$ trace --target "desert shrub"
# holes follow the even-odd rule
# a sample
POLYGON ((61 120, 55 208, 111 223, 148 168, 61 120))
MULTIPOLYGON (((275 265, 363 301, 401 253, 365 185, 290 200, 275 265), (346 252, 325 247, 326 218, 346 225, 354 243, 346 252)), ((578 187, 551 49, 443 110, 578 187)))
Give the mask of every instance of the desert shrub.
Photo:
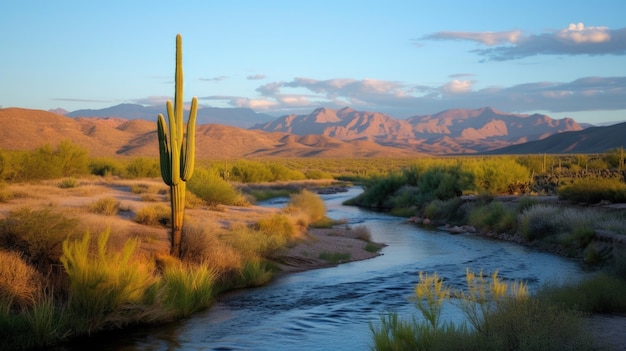
POLYGON ((501 202, 496 201, 483 205, 474 206, 470 211, 468 218, 468 223, 482 230, 491 231, 498 233, 510 232, 516 230, 517 220, 516 215, 513 209, 508 208, 501 202))
POLYGON ((69 295, 67 308, 74 318, 73 324, 78 334, 89 333, 113 326, 120 327, 132 321, 142 320, 147 290, 156 282, 153 275, 154 265, 147 261, 132 260, 132 256, 138 244, 138 240, 132 239, 126 242, 121 252, 113 252, 108 248, 109 230, 98 235, 97 248, 95 254, 90 251, 91 234, 86 233, 81 240, 67 240, 63 242, 63 255, 60 259, 69 278, 69 295))
POLYGON ((563 228, 564 223, 560 219, 559 215, 561 211, 558 207, 543 204, 539 204, 531 207, 525 211, 518 215, 518 222, 520 233, 527 241, 531 241, 544 238, 548 236, 556 235, 564 231, 567 228, 563 228))
MULTIPOLYGON (((279 246, 284 246, 288 242, 292 240, 297 234, 297 229, 290 219, 287 215, 278 213, 268 217, 260 219, 257 222, 254 226, 256 230, 267 235, 276 236, 284 238, 284 242, 279 246)), ((282 239, 279 241, 282 242, 282 239)))
POLYGON ((72 177, 70 177, 62 180, 58 185, 59 187, 63 189, 72 188, 79 186, 79 181, 72 177))
POLYGON ((567 200, 573 202, 582 202, 592 204, 598 203, 602 201, 607 201, 617 203, 626 202, 626 183, 623 182, 617 179, 583 179, 573 183, 559 188, 558 191, 560 199, 567 200))
POLYGON ((537 200, 527 196, 522 196, 524 197, 519 198, 519 200, 516 207, 516 211, 517 213, 521 213, 538 203, 538 201, 537 200))
MULTIPOLYGON (((264 225, 267 227, 262 230, 256 225, 251 227, 241 224, 232 227, 225 239, 228 243, 244 257, 250 258, 255 257, 268 257, 277 250, 285 246, 288 242, 287 237, 279 233, 285 230, 280 228, 278 232, 268 231, 267 228, 271 225, 264 225)), ((283 222, 282 218, 276 221, 280 223, 283 222)))
POLYGON ((456 197, 446 200, 434 200, 427 205, 424 209, 424 217, 431 219, 455 223, 457 222, 464 223, 466 215, 465 212, 461 206, 463 203, 460 197, 456 197))
POLYGON ((283 165, 275 163, 270 163, 268 167, 272 175, 272 181, 282 181, 301 180, 306 179, 305 175, 301 172, 297 170, 290 169, 283 165))
POLYGON ((267 167, 262 163, 257 161, 245 160, 239 160, 233 165, 231 173, 233 180, 239 181, 245 183, 249 183, 270 182, 274 180, 274 175, 269 167, 267 167))
POLYGON ((318 258, 320 259, 328 262, 334 264, 336 264, 348 261, 350 258, 350 253, 346 252, 320 252, 318 258))
POLYGON ((420 193, 419 188, 412 186, 406 185, 399 188, 392 196, 389 200, 391 205, 394 209, 405 208, 410 208, 416 205, 416 200, 420 193))
POLYGON ((237 271, 241 269, 243 265, 243 257, 239 252, 225 241, 220 240, 220 232, 219 228, 212 226, 201 225, 186 220, 184 224, 183 235, 181 242, 181 251, 184 261, 194 264, 198 264, 203 263, 218 270, 221 274, 233 271, 237 271))
POLYGON ((309 170, 304 173, 304 174, 307 179, 333 179, 333 177, 331 173, 325 172, 321 170, 309 170))
POLYGON ((12 199, 14 196, 13 192, 9 190, 7 184, 3 181, 5 180, 0 179, 0 203, 2 202, 6 202, 12 199))
POLYGON ((187 190, 195 195, 211 206, 214 206, 219 204, 240 206, 248 204, 247 202, 242 194, 238 191, 229 183, 221 178, 215 169, 197 169, 194 173, 193 177, 187 182, 187 190))
POLYGON ((402 174, 396 172, 384 177, 372 177, 363 183, 364 192, 345 203, 373 208, 389 208, 393 207, 389 201, 396 192, 408 182, 402 174))
POLYGON ((246 260, 242 268, 238 273, 238 279, 234 282, 235 286, 243 286, 250 287, 263 285, 267 283, 271 280, 273 273, 267 262, 261 259, 252 257, 246 260))
POLYGON ((370 228, 364 225, 360 225, 350 229, 352 232, 352 236, 360 240, 367 242, 371 242, 372 238, 371 237, 371 233, 370 228))
POLYGON ((288 203, 284 210, 288 213, 296 213, 300 212, 305 214, 308 219, 309 223, 314 223, 323 220, 326 215, 326 208, 322 199, 316 194, 303 188, 299 193, 291 195, 288 203))
POLYGON ((528 168, 522 165, 512 158, 508 157, 489 157, 473 163, 467 163, 466 166, 473 175, 476 189, 493 194, 506 193, 510 184, 519 181, 525 181, 530 180, 530 172, 528 168))
POLYGON ((110 216, 117 214, 120 208, 120 202, 116 197, 107 196, 109 197, 104 197, 97 200, 89 205, 89 210, 94 213, 99 214, 110 216))
POLYGON ((0 245, 8 250, 22 253, 25 260, 46 275, 53 264, 57 264, 62 252, 62 241, 78 235, 77 220, 56 212, 49 208, 34 210, 25 207, 9 213, 8 217, 0 221, 0 245))
POLYGON ((170 223, 171 219, 171 212, 170 208, 162 204, 154 204, 156 205, 145 206, 138 210, 135 215, 134 221, 140 224, 148 225, 153 226, 166 226, 170 223))
POLYGON ((114 159, 108 158, 91 158, 88 166, 90 173, 94 175, 106 177, 113 176, 124 176, 126 172, 124 165, 119 161, 114 159))
POLYGON ((462 195, 464 189, 470 189, 472 181, 472 175, 461 169, 460 165, 455 166, 437 167, 428 168, 419 178, 418 181, 419 195, 416 202, 417 206, 422 206, 435 199, 444 200, 450 199, 462 195))
POLYGON ((163 293, 163 302, 166 308, 171 309, 176 317, 186 317, 197 311, 209 307, 215 295, 214 284, 218 275, 215 270, 204 264, 191 265, 180 262, 174 264, 167 265, 163 270, 161 279, 159 283, 160 289, 163 293))
POLYGON ((69 141, 63 141, 55 148, 47 144, 25 154, 21 161, 21 166, 19 178, 25 180, 50 179, 73 176, 88 173, 88 154, 86 150, 79 146, 73 144, 69 141))
POLYGON ((591 277, 578 282, 566 284, 561 286, 546 286, 538 293, 538 297, 554 304, 561 304, 570 309, 576 309, 586 313, 626 313, 626 281, 613 275, 606 273, 600 273, 591 277))
POLYGON ((155 159, 151 158, 143 157, 138 157, 131 160, 126 167, 126 176, 133 178, 152 178, 160 176, 160 172, 159 161, 155 159))
POLYGON ((21 309, 26 308, 33 307, 38 298, 42 292, 42 288, 45 284, 43 282, 43 278, 39 272, 25 262, 19 253, 14 252, 0 251, 0 281, 0 301, 4 301, 11 308, 17 308, 21 309))

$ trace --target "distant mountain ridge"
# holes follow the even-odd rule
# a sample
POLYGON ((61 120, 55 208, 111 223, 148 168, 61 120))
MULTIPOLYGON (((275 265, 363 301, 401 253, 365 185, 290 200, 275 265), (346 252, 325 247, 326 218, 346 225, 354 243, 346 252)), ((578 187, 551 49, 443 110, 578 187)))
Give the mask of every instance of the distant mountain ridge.
MULTIPOLYGON (((581 126, 571 119, 555 120, 543 115, 522 115, 508 114, 489 108, 470 110, 450 110, 427 116, 415 116, 405 120, 398 120, 382 113, 359 111, 346 108, 340 110, 318 109, 307 115, 288 115, 247 129, 216 123, 198 123, 196 131, 196 153, 199 158, 208 159, 291 157, 331 157, 335 158, 358 157, 417 157, 427 155, 494 153, 596 153, 623 146, 626 133, 626 123, 613 126, 588 128, 583 131, 581 126)), ((117 117, 69 117, 48 111, 14 108, 0 109, 0 150, 32 150, 47 143, 53 146, 67 139, 88 149, 92 156, 143 156, 156 157, 158 153, 155 118, 151 110, 149 120, 117 117)))
MULTIPOLYGON (((272 120, 274 117, 265 114, 257 113, 248 108, 228 108, 202 107, 198 109, 197 118, 198 124, 205 124, 212 123, 235 126, 235 127, 248 128, 258 123, 272 120)), ((165 105, 161 106, 147 106, 136 104, 125 103, 102 109, 83 109, 70 112, 63 114, 69 117, 119 117, 127 119, 133 119, 156 120, 159 113, 167 116, 165 105)))
POLYGON ((319 134, 347 141, 361 139, 367 139, 382 145, 391 145, 412 149, 419 152, 441 154, 482 152, 510 145, 544 138, 555 133, 582 130, 583 127, 570 118, 555 119, 539 114, 528 115, 504 113, 489 107, 478 109, 460 109, 448 110, 432 115, 414 116, 402 121, 378 112, 356 111, 348 107, 338 110, 320 108, 307 115, 288 115, 269 122, 255 125, 251 129, 288 133, 298 135, 319 134))

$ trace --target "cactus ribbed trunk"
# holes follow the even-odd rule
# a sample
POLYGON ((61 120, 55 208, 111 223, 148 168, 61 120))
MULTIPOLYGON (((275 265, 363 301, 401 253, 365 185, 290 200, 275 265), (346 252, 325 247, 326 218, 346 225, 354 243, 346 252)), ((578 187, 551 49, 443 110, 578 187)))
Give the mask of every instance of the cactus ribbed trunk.
POLYGON ((186 182, 180 182, 179 184, 170 187, 170 194, 172 213, 172 222, 171 253, 173 256, 180 257, 181 249, 182 234, 184 215, 185 200, 186 182))

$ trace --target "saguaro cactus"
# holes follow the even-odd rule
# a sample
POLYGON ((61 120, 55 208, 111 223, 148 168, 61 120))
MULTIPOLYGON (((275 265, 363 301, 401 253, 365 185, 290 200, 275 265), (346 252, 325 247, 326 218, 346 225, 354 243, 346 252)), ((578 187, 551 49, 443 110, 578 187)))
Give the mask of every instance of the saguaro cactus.
POLYGON ((170 188, 171 210, 171 256, 180 257, 180 245, 182 237, 185 203, 186 181, 192 177, 195 158, 195 127, 197 111, 197 98, 193 96, 186 133, 184 133, 183 115, 184 111, 183 98, 182 42, 182 38, 179 33, 176 38, 176 58, 174 107, 169 99, 166 104, 169 124, 169 134, 166 130, 167 126, 162 114, 158 115, 157 127, 159 144, 161 177, 170 188))

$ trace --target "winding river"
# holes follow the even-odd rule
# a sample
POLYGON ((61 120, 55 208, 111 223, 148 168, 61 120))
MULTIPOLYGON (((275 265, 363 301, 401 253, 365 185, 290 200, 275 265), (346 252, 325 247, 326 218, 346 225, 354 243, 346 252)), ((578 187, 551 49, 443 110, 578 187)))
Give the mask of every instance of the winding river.
MULTIPOLYGON (((371 342, 370 325, 378 325, 381 315, 393 311, 407 319, 418 312, 408 299, 417 281, 419 271, 436 272, 450 285, 459 287, 464 283, 466 267, 476 272, 482 270, 487 273, 497 270, 501 279, 527 282, 531 292, 546 283, 558 283, 579 278, 585 273, 576 263, 553 255, 537 252, 515 244, 492 240, 476 235, 452 235, 415 226, 402 219, 353 207, 343 206, 342 202, 357 195, 362 189, 353 187, 349 192, 322 196, 327 207, 329 218, 348 219, 352 226, 365 225, 370 228, 373 240, 389 244, 382 251, 383 255, 373 259, 284 276, 264 287, 230 292, 220 297, 212 307, 185 320, 157 327, 141 328, 106 335, 89 340, 89 350, 343 350, 369 350, 371 342)), ((443 320, 459 321, 463 315, 452 305, 444 307, 443 320)), ((70 346, 66 349, 83 349, 85 344, 70 346)), ((263 205, 282 206, 280 200, 263 205)))

